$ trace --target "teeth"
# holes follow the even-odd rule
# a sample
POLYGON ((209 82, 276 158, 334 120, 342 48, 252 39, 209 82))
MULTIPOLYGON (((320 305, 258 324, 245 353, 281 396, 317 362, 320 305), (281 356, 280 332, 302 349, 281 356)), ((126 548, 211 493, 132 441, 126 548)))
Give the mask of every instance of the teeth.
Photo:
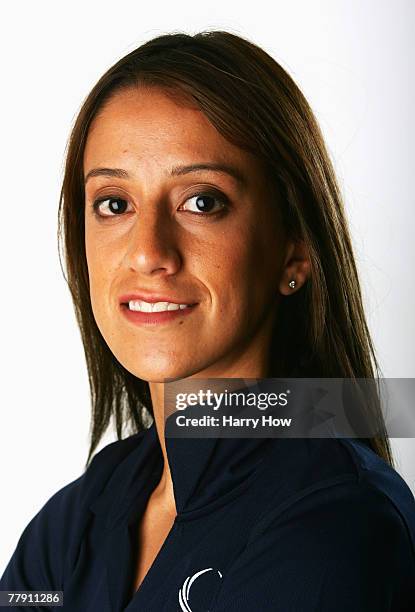
POLYGON ((152 307, 154 306, 150 303, 142 302, 138 302, 140 303, 135 302, 135 307, 137 308, 138 305, 138 310, 140 310, 144 312, 152 312, 152 307))
POLYGON ((160 312, 164 311, 168 309, 168 302, 158 302, 153 304, 153 307, 152 311, 155 312, 160 312))
POLYGON ((159 312, 166 311, 183 309, 189 306, 186 304, 180 304, 165 302, 148 303, 144 301, 138 300, 135 301, 131 300, 128 304, 129 309, 134 311, 149 312, 159 312))

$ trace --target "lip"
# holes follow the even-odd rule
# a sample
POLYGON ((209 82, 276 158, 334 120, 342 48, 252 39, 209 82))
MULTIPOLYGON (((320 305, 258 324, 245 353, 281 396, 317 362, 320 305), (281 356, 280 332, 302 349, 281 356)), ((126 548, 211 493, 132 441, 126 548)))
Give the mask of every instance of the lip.
POLYGON ((179 298, 175 296, 169 296, 161 294, 140 291, 128 293, 120 296, 119 303, 121 311, 124 317, 133 324, 145 326, 151 326, 169 323, 177 319, 183 319, 193 312, 198 304, 194 302, 190 301, 186 298, 179 298), (162 302, 166 302, 178 304, 186 304, 188 308, 159 312, 149 312, 133 311, 128 308, 128 301, 142 300, 151 303, 162 302))
MULTIPOLYGON (((124 303, 120 303, 121 312, 125 318, 133 324, 145 326, 151 326, 169 323, 177 319, 182 319, 190 315, 196 308, 199 305, 196 303, 187 307, 188 308, 158 312, 149 312, 133 311, 129 309, 128 304, 124 303)), ((158 299, 152 301, 170 301, 168 300, 164 300, 158 299)), ((174 302, 177 303, 186 303, 184 302, 174 302)))
POLYGON ((149 303, 164 302, 179 304, 196 305, 196 303, 186 299, 182 299, 170 296, 152 293, 128 293, 120 296, 119 301, 120 305, 124 304, 128 304, 129 301, 135 301, 140 300, 145 301, 149 303))

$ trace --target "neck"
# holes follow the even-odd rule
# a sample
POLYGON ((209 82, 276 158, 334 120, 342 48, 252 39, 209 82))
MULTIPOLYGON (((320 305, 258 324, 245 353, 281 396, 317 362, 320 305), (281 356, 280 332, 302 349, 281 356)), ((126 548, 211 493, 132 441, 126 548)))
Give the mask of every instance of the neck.
MULTIPOLYGON (((163 454, 164 464, 162 475, 159 482, 152 495, 152 499, 161 505, 167 511, 176 515, 176 509, 172 477, 168 460, 165 441, 165 426, 164 387, 165 383, 161 382, 150 382, 149 385, 152 403, 155 424, 160 445, 163 454)), ((268 372, 266 361, 258 361, 254 367, 252 363, 239 364, 235 367, 226 368, 224 373, 223 367, 220 374, 210 369, 203 371, 203 377, 200 372, 188 378, 225 378, 260 379, 266 377, 268 372)))
POLYGON ((162 475, 160 480, 152 495, 152 499, 163 507, 167 513, 176 514, 176 509, 173 488, 173 484, 166 450, 164 430, 164 383, 149 383, 152 402, 155 424, 164 460, 164 465, 162 475))

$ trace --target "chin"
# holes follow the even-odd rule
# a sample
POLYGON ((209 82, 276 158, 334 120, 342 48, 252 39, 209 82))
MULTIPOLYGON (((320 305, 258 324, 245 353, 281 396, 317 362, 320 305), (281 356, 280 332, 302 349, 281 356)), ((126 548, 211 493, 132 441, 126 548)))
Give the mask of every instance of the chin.
POLYGON ((181 364, 161 358, 150 363, 143 363, 142 356, 134 360, 121 361, 123 366, 136 377, 149 383, 163 383, 166 379, 179 380, 190 376, 199 370, 199 368, 195 368, 194 364, 181 364))

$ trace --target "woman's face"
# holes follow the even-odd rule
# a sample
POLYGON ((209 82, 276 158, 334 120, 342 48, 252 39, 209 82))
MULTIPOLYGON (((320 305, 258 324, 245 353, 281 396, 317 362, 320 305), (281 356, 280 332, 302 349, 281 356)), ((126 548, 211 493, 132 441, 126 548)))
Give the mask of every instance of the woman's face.
POLYGON ((267 351, 279 296, 279 282, 285 261, 286 245, 277 206, 259 164, 254 157, 226 141, 196 107, 184 106, 156 88, 133 88, 115 94, 95 118, 89 131, 84 155, 85 199, 85 236, 92 308, 98 326, 108 346, 120 363, 135 376, 148 381, 161 382, 166 378, 251 377, 266 376, 267 351), (129 309, 151 308, 138 302, 169 302, 158 306, 166 312, 148 313, 129 309))

